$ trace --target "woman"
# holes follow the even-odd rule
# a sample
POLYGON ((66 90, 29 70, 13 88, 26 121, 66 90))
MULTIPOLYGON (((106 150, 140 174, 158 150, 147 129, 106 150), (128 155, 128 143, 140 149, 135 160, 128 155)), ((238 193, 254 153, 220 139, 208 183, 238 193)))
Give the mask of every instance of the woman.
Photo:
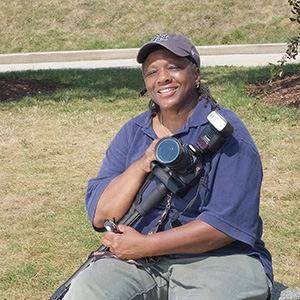
MULTIPOLYGON (((129 209, 138 191, 151 171, 151 162, 156 160, 154 150, 157 143, 163 137, 172 136, 187 144, 195 145, 198 137, 207 123, 206 117, 213 109, 219 112, 234 126, 234 133, 216 153, 206 156, 204 160, 205 170, 204 183, 200 190, 198 184, 190 188, 184 196, 175 196, 167 197, 146 215, 140 218, 133 228, 119 224, 120 233, 107 232, 101 242, 109 248, 114 257, 99 259, 76 278, 64 299, 207 299, 267 299, 270 292, 270 281, 272 277, 271 257, 261 240, 262 224, 259 214, 259 199, 262 176, 262 169, 258 152, 245 126, 233 112, 218 106, 208 91, 200 82, 200 58, 196 49, 185 36, 170 34, 160 34, 140 49, 136 60, 141 63, 146 88, 150 99, 150 110, 126 123, 116 136, 109 147, 97 178, 90 180, 86 197, 86 205, 89 217, 95 229, 102 232, 105 219, 121 219, 129 209), (179 215, 176 228, 171 221, 175 214, 179 215), (153 231, 160 219, 161 225, 158 231, 153 231), (186 209, 193 198, 192 206, 186 209)), ((142 196, 149 194, 158 183, 158 179, 154 177, 142 196)))

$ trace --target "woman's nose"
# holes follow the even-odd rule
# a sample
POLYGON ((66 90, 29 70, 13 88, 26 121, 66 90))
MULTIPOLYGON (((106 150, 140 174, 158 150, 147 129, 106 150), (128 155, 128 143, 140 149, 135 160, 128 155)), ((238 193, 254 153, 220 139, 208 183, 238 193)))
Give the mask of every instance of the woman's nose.
POLYGON ((159 71, 158 76, 158 80, 157 78, 158 83, 167 83, 171 81, 172 80, 171 77, 170 73, 164 68, 163 68, 159 71))

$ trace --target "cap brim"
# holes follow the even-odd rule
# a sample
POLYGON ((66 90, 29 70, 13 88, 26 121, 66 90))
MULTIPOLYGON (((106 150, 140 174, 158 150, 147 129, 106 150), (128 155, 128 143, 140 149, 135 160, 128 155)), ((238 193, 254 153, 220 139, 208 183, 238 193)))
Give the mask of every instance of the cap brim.
POLYGON ((190 55, 185 51, 184 50, 180 51, 180 49, 176 50, 176 51, 170 47, 168 47, 157 42, 150 42, 146 44, 139 50, 137 57, 137 62, 140 63, 144 63, 152 48, 157 47, 155 46, 160 46, 168 50, 174 54, 181 57, 186 57, 190 55))

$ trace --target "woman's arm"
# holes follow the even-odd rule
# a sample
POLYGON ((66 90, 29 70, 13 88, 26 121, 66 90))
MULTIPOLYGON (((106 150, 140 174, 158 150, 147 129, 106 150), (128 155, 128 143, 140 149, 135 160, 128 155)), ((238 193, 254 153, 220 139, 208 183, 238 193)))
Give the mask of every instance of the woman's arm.
POLYGON ((113 219, 120 220, 129 208, 135 196, 149 172, 151 171, 150 166, 151 162, 155 160, 154 149, 158 140, 154 140, 146 151, 142 158, 131 165, 128 169, 118 176, 113 179, 106 188, 100 197, 97 204, 93 220, 93 225, 97 228, 101 228, 105 219, 113 219))
POLYGON ((102 239, 102 243, 111 249, 109 250, 121 259, 136 259, 144 257, 174 254, 197 254, 213 250, 227 245, 235 241, 234 239, 206 223, 200 220, 195 220, 187 224, 165 231, 156 233, 152 235, 143 235, 132 228, 124 225, 119 225, 120 230, 124 233, 120 234, 107 232, 102 239))

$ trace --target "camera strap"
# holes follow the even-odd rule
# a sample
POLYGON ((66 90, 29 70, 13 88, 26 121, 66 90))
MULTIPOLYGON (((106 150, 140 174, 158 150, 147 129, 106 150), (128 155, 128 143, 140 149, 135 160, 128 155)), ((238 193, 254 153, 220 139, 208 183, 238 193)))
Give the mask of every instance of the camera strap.
POLYGON ((157 223, 148 233, 148 235, 151 235, 159 231, 160 231, 161 228, 164 220, 165 220, 168 214, 171 207, 171 199, 172 195, 170 192, 167 196, 167 203, 165 208, 160 218, 157 223))
POLYGON ((171 218, 171 224, 173 228, 177 227, 182 225, 179 219, 180 216, 190 208, 191 208, 195 201, 197 197, 197 196, 200 192, 200 191, 204 185, 205 179, 205 174, 200 178, 198 187, 195 195, 186 206, 182 212, 178 212, 174 214, 171 218))

